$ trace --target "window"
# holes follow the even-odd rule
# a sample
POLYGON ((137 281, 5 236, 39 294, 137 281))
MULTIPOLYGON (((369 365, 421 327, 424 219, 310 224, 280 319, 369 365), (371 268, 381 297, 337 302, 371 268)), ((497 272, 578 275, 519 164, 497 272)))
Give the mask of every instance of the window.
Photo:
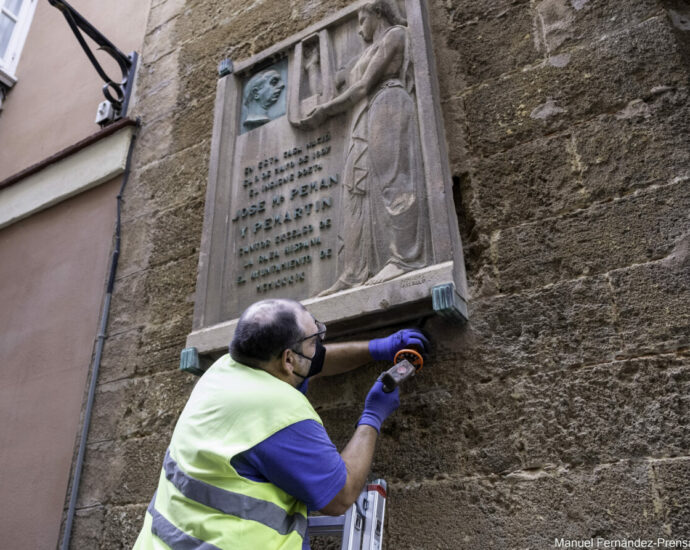
POLYGON ((15 72, 18 60, 37 4, 37 0, 0 0, 0 83, 10 88, 16 81, 15 72))

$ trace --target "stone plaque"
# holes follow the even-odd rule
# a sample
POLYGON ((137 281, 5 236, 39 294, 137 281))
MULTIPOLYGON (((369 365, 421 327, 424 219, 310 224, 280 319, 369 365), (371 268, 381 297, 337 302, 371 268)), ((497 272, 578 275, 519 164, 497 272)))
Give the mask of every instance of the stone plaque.
POLYGON ((450 303, 464 312, 466 293, 465 272, 456 219, 426 9, 423 0, 359 2, 295 36, 235 66, 235 72, 219 79, 194 325, 187 343, 205 354, 226 348, 238 316, 250 304, 263 298, 282 297, 300 300, 331 329, 343 333, 433 313, 432 290, 440 284, 451 290, 450 303))

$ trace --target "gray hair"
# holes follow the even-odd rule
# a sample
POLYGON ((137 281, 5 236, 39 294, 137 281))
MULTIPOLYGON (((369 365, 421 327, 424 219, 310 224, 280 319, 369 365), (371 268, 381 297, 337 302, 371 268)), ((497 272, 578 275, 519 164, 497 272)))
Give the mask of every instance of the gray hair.
POLYGON ((230 354, 236 361, 254 366, 258 363, 265 362, 279 356, 286 349, 305 336, 297 321, 297 311, 306 309, 299 302, 283 299, 270 299, 257 302, 250 306, 242 313, 229 348, 230 354))

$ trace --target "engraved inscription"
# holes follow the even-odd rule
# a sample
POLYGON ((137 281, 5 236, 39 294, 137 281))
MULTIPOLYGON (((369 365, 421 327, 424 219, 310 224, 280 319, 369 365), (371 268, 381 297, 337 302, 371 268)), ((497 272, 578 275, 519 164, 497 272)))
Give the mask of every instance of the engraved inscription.
POLYGON ((333 246, 323 248, 322 233, 332 228, 332 218, 322 215, 334 206, 333 191, 339 187, 340 177, 338 173, 326 174, 315 179, 306 178, 324 169, 320 161, 331 154, 330 133, 325 133, 301 144, 296 144, 274 154, 264 151, 260 160, 254 164, 241 166, 242 188, 246 193, 244 201, 239 196, 235 211, 230 221, 237 229, 236 256, 242 260, 234 268, 241 271, 235 278, 236 284, 243 285, 248 281, 256 283, 255 289, 258 294, 309 281, 309 268, 315 258, 321 261, 333 259, 333 246), (300 272, 274 278, 281 274, 302 268, 300 272))

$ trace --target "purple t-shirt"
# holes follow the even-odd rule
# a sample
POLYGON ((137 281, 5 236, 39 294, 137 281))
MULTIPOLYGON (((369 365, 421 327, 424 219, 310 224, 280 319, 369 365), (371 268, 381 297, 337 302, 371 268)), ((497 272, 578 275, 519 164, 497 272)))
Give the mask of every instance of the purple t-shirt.
MULTIPOLYGON (((236 456, 230 462, 240 476, 259 482, 270 482, 307 505, 308 510, 319 510, 326 506, 344 486, 347 476, 346 466, 322 425, 313 420, 304 420, 291 425, 281 430, 247 451, 236 456)), ((309 538, 308 533, 304 540, 303 549, 309 549, 309 538)))

